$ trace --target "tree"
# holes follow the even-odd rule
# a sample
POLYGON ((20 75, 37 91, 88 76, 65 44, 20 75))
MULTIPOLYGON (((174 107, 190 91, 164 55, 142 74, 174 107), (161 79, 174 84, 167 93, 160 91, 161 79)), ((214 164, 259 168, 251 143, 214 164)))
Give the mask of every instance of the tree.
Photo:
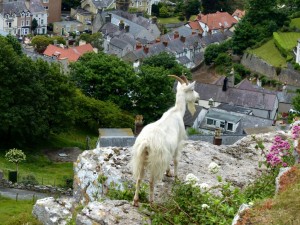
POLYGON ((23 151, 15 148, 11 149, 5 154, 5 157, 8 161, 13 163, 16 164, 16 169, 18 175, 18 166, 20 162, 26 160, 26 156, 23 151))
POLYGON ((62 0, 62 10, 65 11, 70 11, 72 7, 73 8, 78 8, 76 7, 80 6, 80 4, 81 0, 62 0))
POLYGON ((19 145, 35 142, 42 138, 48 137, 51 132, 58 132, 67 128, 72 122, 71 116, 74 88, 68 80, 68 77, 62 75, 59 66, 54 64, 50 65, 46 62, 41 60, 33 61, 29 58, 23 55, 19 56, 14 50, 4 37, 0 37, 0 68, 1 72, 0 81, 0 119, 1 123, 0 130, 0 137, 1 143, 19 145))
POLYGON ((75 106, 75 117, 76 125, 87 128, 94 131, 97 131, 99 127, 106 128, 122 128, 126 127, 133 128, 134 122, 134 117, 122 111, 118 106, 111 102, 106 102, 102 101, 86 96, 79 90, 76 91, 75 106))
POLYGON ((79 40, 83 40, 87 42, 88 43, 89 43, 95 48, 96 48, 100 51, 104 50, 103 49, 103 41, 102 34, 99 32, 98 32, 91 34, 83 33, 80 35, 79 40))
POLYGON ((6 37, 7 42, 12 46, 14 50, 18 55, 22 55, 23 54, 22 49, 22 47, 18 40, 15 38, 17 37, 15 37, 10 34, 9 33, 6 37))
POLYGON ((137 78, 136 74, 134 72, 133 67, 121 60, 115 56, 109 55, 102 53, 86 53, 75 63, 71 64, 70 68, 70 72, 71 78, 75 83, 77 87, 81 89, 85 95, 104 101, 110 101, 116 104, 122 109, 130 110, 133 104, 131 98, 131 94, 133 91, 132 86, 135 82, 137 78))
POLYGON ((134 112, 137 114, 142 114, 144 118, 146 124, 154 121, 160 118, 165 111, 173 105, 175 104, 175 93, 173 90, 174 80, 168 77, 169 71, 161 67, 155 67, 147 65, 143 65, 140 70, 138 75, 138 79, 135 83, 135 91, 132 99, 135 103, 134 112))
POLYGON ((236 4, 234 0, 204 0, 200 1, 202 2, 203 13, 205 14, 210 13, 214 13, 217 11, 222 11, 232 13, 234 9, 231 8, 232 6, 236 4))
POLYGON ((293 109, 299 112, 300 112, 300 89, 297 89, 297 94, 292 100, 293 109))
POLYGON ((182 10, 183 8, 183 14, 184 14, 187 21, 189 20, 192 15, 195 15, 199 13, 199 10, 201 5, 199 0, 188 0, 184 1, 184 2, 182 10))
POLYGON ((165 18, 169 17, 169 11, 166 5, 163 5, 159 10, 159 14, 161 18, 165 18))
POLYGON ((187 75, 187 77, 191 78, 191 75, 190 70, 185 67, 177 62, 175 56, 166 52, 161 52, 160 54, 156 55, 154 55, 145 59, 144 58, 143 65, 145 66, 147 65, 153 67, 163 67, 169 74, 173 74, 180 75, 183 73, 187 75))
POLYGON ((31 28, 32 32, 36 33, 36 28, 38 27, 38 23, 36 19, 34 17, 31 24, 31 28))
POLYGON ((33 37, 31 42, 33 45, 35 49, 38 53, 43 53, 47 47, 51 42, 51 38, 48 37, 43 35, 38 35, 34 37, 33 37))

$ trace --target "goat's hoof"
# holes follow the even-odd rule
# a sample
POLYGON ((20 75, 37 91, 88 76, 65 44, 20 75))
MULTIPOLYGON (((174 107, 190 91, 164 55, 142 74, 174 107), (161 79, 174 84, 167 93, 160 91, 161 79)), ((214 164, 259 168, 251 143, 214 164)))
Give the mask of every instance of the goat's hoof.
POLYGON ((139 201, 137 200, 133 200, 133 203, 132 203, 134 207, 139 207, 139 201))
POLYGON ((167 177, 173 177, 173 174, 169 171, 167 171, 166 174, 167 177))

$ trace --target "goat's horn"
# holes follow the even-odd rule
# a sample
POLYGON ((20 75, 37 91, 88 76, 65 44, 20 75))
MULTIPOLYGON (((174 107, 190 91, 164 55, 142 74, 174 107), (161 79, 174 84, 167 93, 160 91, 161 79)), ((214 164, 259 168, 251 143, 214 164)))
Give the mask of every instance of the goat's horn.
POLYGON ((183 75, 180 77, 188 86, 189 82, 187 79, 185 75, 183 75))
POLYGON ((167 76, 172 77, 177 80, 182 84, 183 84, 186 82, 179 77, 175 75, 169 75, 167 76))

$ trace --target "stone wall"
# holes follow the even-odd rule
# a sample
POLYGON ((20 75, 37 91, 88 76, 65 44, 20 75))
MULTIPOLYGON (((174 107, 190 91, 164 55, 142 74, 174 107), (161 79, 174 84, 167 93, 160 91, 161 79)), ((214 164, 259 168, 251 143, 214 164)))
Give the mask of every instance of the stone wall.
POLYGON ((283 83, 286 82, 291 85, 300 86, 300 72, 293 69, 291 65, 288 65, 288 68, 277 68, 277 69, 273 66, 269 64, 265 61, 254 55, 253 54, 245 53, 242 58, 241 62, 245 67, 249 68, 252 72, 256 72, 264 75, 270 78, 271 79, 277 80, 283 83))
MULTIPOLYGON (((105 138, 101 137, 100 142, 100 146, 103 147, 115 146, 122 147, 133 146, 134 143, 136 138, 134 137, 113 137, 105 138)), ((222 144, 225 145, 231 145, 235 143, 237 141, 246 136, 244 135, 226 135, 222 136, 222 144)), ((213 135, 194 135, 188 137, 189 140, 198 141, 202 141, 206 142, 213 143, 213 135)))

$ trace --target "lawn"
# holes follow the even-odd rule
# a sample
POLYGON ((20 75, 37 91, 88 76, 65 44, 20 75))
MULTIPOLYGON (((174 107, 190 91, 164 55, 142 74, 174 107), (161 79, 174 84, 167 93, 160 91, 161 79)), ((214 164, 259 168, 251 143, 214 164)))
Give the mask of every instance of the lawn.
POLYGON ((293 49, 293 48, 297 46, 297 41, 300 37, 300 33, 296 32, 289 32, 279 33, 275 32, 274 35, 278 34, 279 42, 282 47, 283 48, 288 51, 293 49))
POLYGON ((42 225, 31 215, 33 205, 34 205, 32 200, 21 200, 15 201, 17 200, 5 198, 0 196, 0 224, 3 225, 22 225, 26 223, 26 224, 35 225, 42 225))
MULTIPOLYGON (((73 128, 68 132, 57 135, 52 134, 49 140, 41 143, 37 146, 31 149, 27 147, 21 148, 25 152, 26 156, 26 161, 21 162, 19 165, 19 182, 25 176, 32 174, 38 180, 39 184, 48 185, 55 185, 64 186, 66 179, 73 178, 73 162, 51 162, 42 152, 43 149, 59 149, 65 147, 78 147, 83 150, 86 149, 86 139, 88 135, 90 139, 90 148, 94 149, 98 138, 97 133, 90 133, 83 130, 73 128)), ((7 179, 8 175, 8 170, 15 170, 16 168, 15 164, 8 162, 4 157, 7 150, 2 150, 0 153, 0 169, 4 171, 4 174, 7 179)))
MULTIPOLYGON (((178 15, 177 17, 162 18, 158 18, 158 23, 163 24, 170 24, 175 23, 186 22, 188 21, 181 21, 178 19, 178 15)), ((191 16, 190 21, 193 21, 196 17, 196 15, 192 15, 194 16, 191 16)))
POLYGON ((300 29, 300 18, 295 18, 291 20, 290 27, 296 27, 300 29))
POLYGON ((276 67, 286 67, 286 61, 285 59, 280 53, 276 47, 274 43, 274 40, 272 39, 260 47, 256 49, 249 50, 249 53, 251 53, 255 55, 264 60, 270 64, 276 67))

